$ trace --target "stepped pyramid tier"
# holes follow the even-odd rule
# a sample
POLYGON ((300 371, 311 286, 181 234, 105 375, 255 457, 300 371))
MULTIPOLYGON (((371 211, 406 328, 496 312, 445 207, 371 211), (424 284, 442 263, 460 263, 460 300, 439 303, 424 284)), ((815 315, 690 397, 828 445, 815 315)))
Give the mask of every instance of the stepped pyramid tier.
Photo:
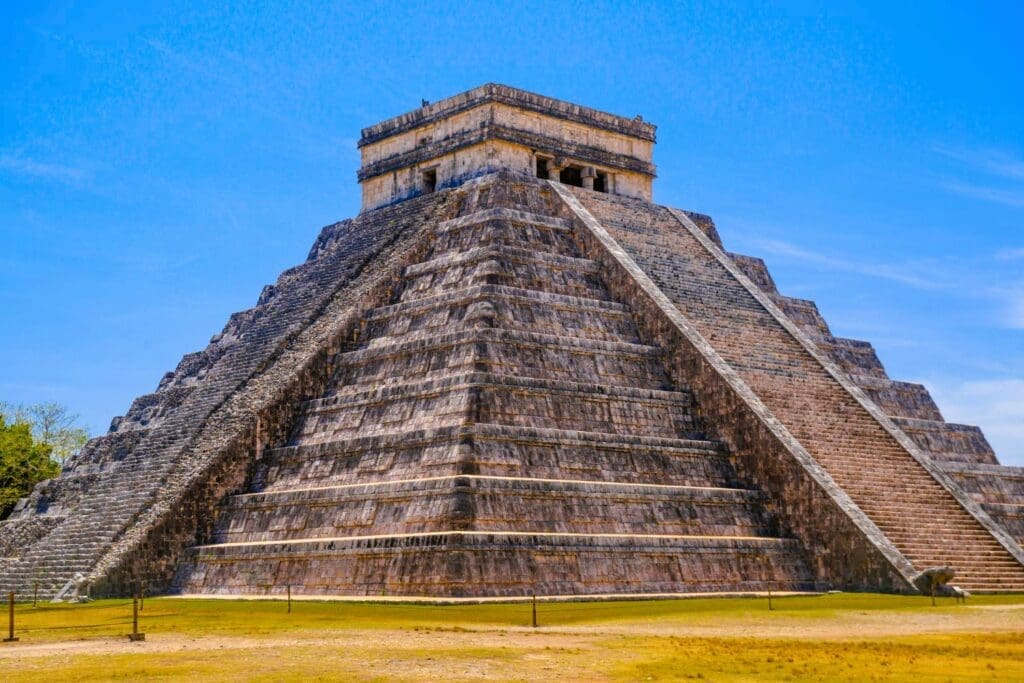
POLYGON ((234 315, 205 350, 188 356, 52 480, 39 485, 0 526, 0 589, 59 595, 81 572, 97 594, 125 594, 144 582, 149 590, 193 595, 268 594, 464 597, 712 593, 841 589, 916 592, 912 579, 926 567, 952 565, 959 585, 978 591, 1024 590, 1023 474, 999 464, 978 428, 948 424, 923 386, 891 380, 868 343, 834 337, 813 303, 781 295, 760 259, 726 253, 711 218, 651 203, 653 126, 503 86, 486 85, 363 130, 363 213, 322 230, 307 259, 264 290, 255 308, 234 315))

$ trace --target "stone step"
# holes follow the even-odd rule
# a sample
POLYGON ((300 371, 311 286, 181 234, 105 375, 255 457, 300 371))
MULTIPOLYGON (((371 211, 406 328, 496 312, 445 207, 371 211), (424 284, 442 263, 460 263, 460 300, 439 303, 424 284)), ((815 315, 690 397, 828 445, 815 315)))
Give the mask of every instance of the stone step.
POLYGON ((619 342, 638 343, 636 328, 626 307, 606 300, 576 297, 500 285, 474 285, 439 296, 425 297, 412 302, 395 304, 371 310, 365 317, 359 338, 370 346, 389 344, 400 338, 426 338, 461 328, 478 327, 497 327, 619 342))
POLYGON ((399 302, 407 302, 474 285, 487 284, 512 286, 546 292, 588 298, 602 298, 604 290, 597 265, 594 261, 518 247, 498 244, 478 246, 467 251, 436 254, 429 260, 406 268, 404 278, 399 289, 399 302))
POLYGON ((353 438, 303 446, 297 445, 274 449, 267 453, 268 469, 260 480, 268 482, 267 489, 331 483, 356 483, 368 477, 399 479, 460 474, 478 474, 637 482, 661 480, 665 484, 735 487, 737 483, 730 462, 718 443, 702 440, 673 439, 477 423, 464 426, 401 431, 369 438, 353 438))
POLYGON ((443 254, 405 268, 402 275, 407 278, 414 277, 434 272, 446 271, 455 265, 473 264, 492 259, 497 259, 531 264, 541 263, 564 270, 593 275, 600 273, 600 266, 596 261, 573 256, 541 252, 522 246, 518 247, 505 244, 499 244, 488 246, 480 246, 466 251, 443 254))
POLYGON ((986 510, 999 512, 1003 514, 1019 514, 1024 513, 1024 503, 1016 502, 987 502, 987 501, 981 504, 986 510))
POLYGON ((258 505, 265 501, 301 494, 303 498, 311 497, 318 498, 325 496, 331 500, 335 495, 355 492, 361 494, 379 490, 416 491, 421 484, 447 483, 455 487, 473 486, 520 487, 540 487, 544 490, 579 490, 608 491, 612 493, 671 495, 728 502, 762 501, 766 499, 764 492, 753 489, 666 484, 659 482, 626 482, 591 480, 576 480, 527 477, 508 477, 485 475, 462 474, 412 479, 367 481, 353 484, 283 489, 230 495, 227 504, 241 503, 258 505))
POLYGON ((509 518, 515 518, 518 531, 578 533, 640 533, 747 536, 771 535, 772 529, 763 513, 763 496, 755 491, 740 489, 466 475, 270 491, 234 496, 227 501, 217 527, 215 542, 284 540, 288 538, 350 535, 360 533, 401 533, 461 530, 499 530, 507 528, 509 518))
POLYGON ((652 437, 574 430, 564 430, 481 423, 420 430, 403 430, 367 437, 354 437, 311 446, 290 445, 268 449, 267 453, 272 457, 286 457, 293 455, 310 458, 406 445, 411 446, 453 441, 484 440, 546 444, 557 446, 580 445, 591 449, 634 450, 666 452, 679 456, 699 457, 725 454, 722 445, 712 440, 652 437))
POLYGON ((300 593, 366 595, 396 594, 415 595, 490 595, 581 594, 583 586, 592 586, 595 593, 656 591, 679 592, 759 586, 814 588, 814 582, 795 541, 774 538, 529 534, 510 532, 456 533, 299 540, 289 543, 201 546, 189 551, 192 562, 182 565, 175 584, 184 593, 243 592, 248 586, 291 586, 300 593))
POLYGON ((524 393, 550 394, 555 393, 583 398, 594 397, 613 399, 630 399, 636 402, 665 403, 684 408, 692 407, 693 403, 691 391, 652 389, 633 387, 611 386, 598 383, 548 379, 482 372, 457 373, 441 379, 412 380, 381 388, 343 387, 332 395, 303 402, 302 409, 306 415, 335 411, 348 405, 366 402, 380 402, 395 398, 405 398, 421 394, 440 393, 469 386, 480 387, 504 387, 524 393))
POLYGON ((422 339, 400 339, 341 354, 333 382, 337 386, 370 388, 400 383, 409 377, 428 379, 474 370, 528 377, 542 377, 569 380, 585 377, 614 386, 634 386, 668 390, 671 386, 664 372, 660 348, 635 343, 606 341, 497 328, 459 330, 422 339))
POLYGON ((411 301, 397 303, 372 309, 365 316, 368 321, 387 318, 404 313, 437 307, 441 304, 470 303, 485 298, 515 298, 525 300, 538 306, 545 306, 575 310, 595 310, 611 314, 628 315, 630 310, 624 305, 609 300, 588 298, 548 293, 527 288, 502 285, 477 284, 435 296, 428 296, 411 301))
POLYGON ((192 547, 193 551, 201 553, 228 553, 253 548, 265 548, 270 552, 299 547, 304 549, 332 551, 342 544, 368 548, 393 547, 396 541, 416 545, 418 540, 430 545, 449 545, 448 538, 462 543, 468 539, 483 539, 487 543, 545 540, 583 545, 597 545, 635 544, 644 547, 670 547, 676 544, 707 544, 713 547, 775 547, 793 550, 799 549, 799 543, 793 539, 776 537, 725 535, 718 536, 647 533, 590 533, 522 531, 513 529, 479 531, 460 530, 398 534, 378 534, 337 537, 293 538, 277 541, 258 541, 208 544, 192 547))
POLYGON ((352 364, 404 355, 459 344, 482 342, 502 342, 525 346, 578 350, 582 352, 605 355, 620 355, 632 357, 647 357, 662 358, 662 350, 658 347, 632 342, 620 342, 502 328, 489 328, 463 329, 425 339, 408 340, 398 339, 389 340, 383 344, 371 344, 363 348, 339 354, 339 359, 346 364, 352 364))
MULTIPOLYGON (((532 214, 536 219, 512 222, 508 219, 516 210, 499 209, 488 215, 478 211, 475 215, 459 217, 436 229, 432 245, 434 255, 464 251, 481 246, 505 245, 514 246, 528 245, 535 252, 568 255, 577 255, 573 232, 567 221, 532 214)), ((519 216, 530 216, 531 212, 520 212, 519 216)))
POLYGON ((461 230, 474 226, 498 221, 511 223, 517 226, 530 226, 549 230, 567 232, 572 231, 572 222, 567 219, 558 218, 513 208, 497 207, 482 210, 440 222, 437 226, 436 233, 443 233, 461 230))
POLYGON ((979 428, 975 426, 949 423, 939 419, 922 419, 894 417, 893 422, 908 435, 920 448, 936 455, 938 459, 959 459, 963 454, 970 461, 987 464, 998 464, 993 451, 979 428))
POLYGON ((338 438, 394 431, 401 426, 417 428, 471 421, 478 421, 564 429, 601 430, 624 434, 635 433, 672 438, 699 437, 701 430, 690 410, 692 398, 688 392, 605 386, 600 384, 508 376, 489 373, 464 373, 440 379, 399 383, 375 389, 343 388, 334 395, 304 403, 295 438, 303 442, 333 440, 338 438))

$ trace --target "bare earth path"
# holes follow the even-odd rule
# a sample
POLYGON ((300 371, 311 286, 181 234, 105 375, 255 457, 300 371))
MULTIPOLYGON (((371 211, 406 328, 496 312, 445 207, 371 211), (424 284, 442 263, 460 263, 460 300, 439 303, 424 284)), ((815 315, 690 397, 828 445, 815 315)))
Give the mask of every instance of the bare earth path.
POLYGON ((56 680, 217 678, 223 680, 545 680, 678 680, 700 678, 711 680, 1024 680, 1024 596, 974 598, 966 607, 943 601, 933 609, 927 599, 856 595, 777 599, 772 613, 763 599, 655 602, 540 604, 538 630, 529 627, 530 607, 522 604, 438 606, 296 603, 290 616, 282 602, 148 600, 141 619, 148 641, 130 644, 124 636, 131 605, 120 600, 75 607, 19 607, 20 642, 0 646, 2 680, 56 680))

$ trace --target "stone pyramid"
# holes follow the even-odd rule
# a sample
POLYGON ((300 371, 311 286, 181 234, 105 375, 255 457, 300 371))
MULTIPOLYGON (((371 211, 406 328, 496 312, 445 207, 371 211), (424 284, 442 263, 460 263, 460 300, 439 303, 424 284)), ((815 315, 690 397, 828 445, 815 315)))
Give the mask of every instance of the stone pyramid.
POLYGON ((190 355, 52 481, 41 483, 0 529, 0 589, 67 595, 78 580, 97 594, 124 594, 143 582, 149 592, 454 597, 715 593, 841 589, 913 592, 915 575, 931 566, 952 565, 959 585, 978 591, 1023 590, 1024 477, 1019 469, 1001 467, 977 428, 947 424, 922 386, 890 380, 868 344, 834 337, 812 303, 781 296, 760 260, 726 253, 710 218, 651 203, 653 126, 503 86, 486 85, 366 129, 362 137, 364 210, 358 217, 324 228, 305 263, 284 273, 251 310, 236 314, 204 351, 190 355))

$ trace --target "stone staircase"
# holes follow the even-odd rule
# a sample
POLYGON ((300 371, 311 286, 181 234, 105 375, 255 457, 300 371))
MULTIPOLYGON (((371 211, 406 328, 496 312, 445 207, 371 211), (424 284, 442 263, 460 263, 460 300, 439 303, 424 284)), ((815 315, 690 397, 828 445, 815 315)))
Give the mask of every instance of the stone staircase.
POLYGON ((791 434, 917 570, 949 563, 957 570, 957 584, 973 590, 1024 590, 1024 566, 962 502, 945 484, 891 432, 758 300, 724 264, 711 240, 702 240, 668 209, 646 203, 577 190, 576 198, 660 289, 791 434))
POLYGON ((629 308, 610 297, 597 263, 580 257, 570 221, 558 217, 558 200, 542 183, 505 179, 468 190, 456 217, 437 225, 426 260, 405 268, 392 303, 366 312, 356 341, 335 356, 330 384, 323 395, 304 402, 288 441, 267 449, 247 491, 224 500, 212 536, 186 552, 175 582, 183 594, 283 593, 289 585, 295 594, 478 596, 545 594, 657 593, 813 590, 816 585, 800 544, 780 526, 765 495, 740 480, 722 445, 706 438, 691 391, 668 380, 662 348, 641 342, 629 308))
POLYGON ((0 522, 0 590, 25 596, 38 584, 40 597, 52 597, 80 572, 91 581, 93 594, 127 594, 141 576, 155 591, 165 587, 174 573, 166 571, 187 539, 190 545, 210 508, 204 501, 220 499, 243 479, 250 459, 236 456, 238 442, 250 443, 257 414, 273 411, 277 402, 302 380, 302 369, 330 345, 349 314, 354 319, 380 296, 372 293, 377 282, 389 280, 406 247, 418 241, 416 231, 444 209, 446 194, 440 193, 365 214, 323 229, 306 262, 284 272, 275 284, 266 288, 254 308, 234 314, 205 350, 185 355, 174 371, 166 374, 155 393, 138 398, 124 417, 115 418, 109 433, 90 442, 56 479, 40 483, 9 519, 0 522))
POLYGON ((115 495, 83 496, 72 515, 66 516, 46 537, 46 543, 31 545, 10 565, 0 578, 0 590, 24 594, 38 583, 40 595, 53 595, 62 588, 78 573, 88 575, 102 556, 123 533, 125 529, 140 512, 148 506, 165 480, 170 463, 159 457, 145 458, 147 452, 140 450, 127 460, 103 473, 104 486, 115 495))
POLYGON ((963 489, 979 500, 988 514, 1001 523, 1006 530, 1020 543, 1024 544, 1024 468, 987 463, 953 461, 941 463, 945 472, 956 480, 963 489))

